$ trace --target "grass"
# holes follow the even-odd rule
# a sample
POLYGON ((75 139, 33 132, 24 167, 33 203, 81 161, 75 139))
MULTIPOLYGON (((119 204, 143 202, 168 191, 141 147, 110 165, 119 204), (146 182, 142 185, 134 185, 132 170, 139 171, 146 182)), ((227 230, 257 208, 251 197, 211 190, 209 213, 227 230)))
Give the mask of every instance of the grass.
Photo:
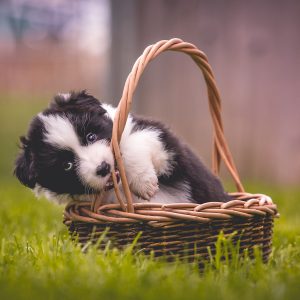
POLYGON ((300 292, 300 188, 293 188, 248 184, 246 189, 253 192, 263 192, 270 195, 279 206, 281 218, 276 221, 274 237, 274 248, 269 264, 262 264, 260 260, 250 261, 246 260, 243 264, 230 264, 216 262, 217 269, 209 268, 201 275, 195 266, 182 263, 169 264, 141 255, 135 255, 128 249, 122 252, 116 250, 98 251, 92 247, 85 254, 69 239, 66 229, 62 223, 62 208, 44 200, 36 200, 30 191, 23 187, 10 175, 14 156, 15 156, 17 135, 22 134, 31 115, 39 109, 40 103, 31 104, 12 101, 4 104, 0 99, 1 108, 0 113, 0 138, 3 143, 0 149, 0 181, 0 299, 157 299, 242 299, 298 299, 300 292), (17 121, 15 127, 8 126, 12 119, 17 121))
POLYGON ((274 249, 270 262, 265 265, 259 261, 245 261, 243 265, 221 264, 217 270, 210 269, 201 275, 194 266, 181 263, 169 264, 146 257, 133 255, 129 249, 123 252, 112 250, 100 252, 92 248, 85 254, 69 240, 65 227, 61 224, 63 208, 43 200, 37 201, 30 192, 12 181, 1 187, 0 197, 1 201, 0 222, 0 283, 1 299, 94 299, 98 298, 107 299, 154 299, 158 297, 172 299, 194 299, 202 297, 206 299, 240 299, 296 299, 300 291, 300 232, 299 213, 288 207, 296 204, 300 191, 292 191, 278 190, 273 196, 280 205, 283 217, 276 221, 274 241, 274 249), (284 217, 285 213, 289 213, 289 218, 284 217), (280 197, 288 195, 289 199, 280 197))

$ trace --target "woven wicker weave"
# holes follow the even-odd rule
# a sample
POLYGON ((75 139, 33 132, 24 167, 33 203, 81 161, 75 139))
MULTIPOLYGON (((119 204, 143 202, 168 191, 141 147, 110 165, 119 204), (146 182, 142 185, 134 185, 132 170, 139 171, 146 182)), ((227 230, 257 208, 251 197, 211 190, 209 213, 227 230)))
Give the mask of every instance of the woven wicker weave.
POLYGON ((106 237, 117 247, 121 248, 133 242, 138 233, 143 232, 138 241, 138 247, 146 253, 153 252, 155 256, 165 256, 171 259, 175 257, 185 258, 191 260, 198 258, 207 259, 210 251, 214 254, 215 244, 218 236, 221 231, 226 235, 235 233, 233 240, 235 242, 239 241, 241 254, 247 248, 250 254, 254 246, 260 246, 265 262, 271 250, 273 220, 278 214, 276 206, 268 196, 260 194, 250 194, 245 192, 224 136, 221 115, 221 104, 220 97, 211 68, 208 63, 206 55, 194 46, 179 39, 173 39, 160 41, 153 45, 148 46, 136 62, 125 83, 122 97, 118 106, 113 126, 112 140, 111 144, 120 174, 126 202, 122 199, 116 179, 116 173, 112 173, 116 197, 118 204, 101 205, 101 199, 103 195, 97 198, 92 202, 73 202, 67 205, 64 215, 64 223, 68 226, 71 233, 78 235, 78 241, 83 244, 90 240, 96 242, 103 232, 109 227, 106 237), (202 204, 180 203, 166 205, 154 203, 133 203, 119 147, 119 143, 123 132, 130 109, 134 91, 141 76, 147 64, 161 53, 169 50, 186 53, 190 56, 202 71, 207 87, 210 113, 212 117, 214 130, 214 143, 212 159, 212 170, 218 176, 221 158, 229 171, 236 185, 238 192, 230 194, 234 200, 225 203, 219 202, 210 202, 202 204))

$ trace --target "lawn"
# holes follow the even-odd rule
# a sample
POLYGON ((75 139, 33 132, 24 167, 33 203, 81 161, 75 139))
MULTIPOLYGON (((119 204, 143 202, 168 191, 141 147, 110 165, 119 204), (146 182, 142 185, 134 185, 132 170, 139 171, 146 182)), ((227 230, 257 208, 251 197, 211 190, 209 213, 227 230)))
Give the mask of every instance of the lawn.
POLYGON ((31 115, 44 104, 32 100, 30 105, 26 102, 18 102, 12 99, 0 101, 1 108, 0 115, 0 137, 1 141, 0 156, 0 299, 157 299, 242 299, 298 299, 300 294, 300 188, 283 187, 261 184, 246 184, 247 190, 251 192, 263 192, 270 195, 278 205, 281 215, 280 219, 276 220, 274 236, 274 249, 268 264, 264 264, 259 261, 245 261, 242 265, 222 264, 218 269, 209 269, 201 274, 195 266, 182 263, 169 264, 139 255, 133 255, 129 249, 122 252, 114 250, 98 251, 92 247, 85 253, 69 239, 66 228, 62 223, 62 215, 63 207, 55 205, 43 199, 37 201, 30 191, 20 185, 11 175, 13 159, 16 153, 17 136, 24 132, 31 115))

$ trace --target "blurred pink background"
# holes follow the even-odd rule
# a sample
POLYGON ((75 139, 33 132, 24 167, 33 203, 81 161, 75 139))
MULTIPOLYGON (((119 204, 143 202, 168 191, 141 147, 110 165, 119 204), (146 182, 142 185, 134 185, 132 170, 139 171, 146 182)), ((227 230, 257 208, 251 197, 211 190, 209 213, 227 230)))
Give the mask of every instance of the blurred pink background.
MULTIPOLYGON (((48 99, 57 92, 86 89, 103 101, 117 104, 122 92, 123 85, 132 65, 147 45, 162 39, 177 37, 196 45, 207 54, 215 75, 222 97, 225 132, 242 178, 249 180, 283 184, 300 184, 300 1, 293 0, 281 1, 241 1, 151 0, 137 1, 103 0, 9 1, 1 0, 0 5, 0 91, 2 108, 12 98, 29 102, 31 98, 48 99)), ((206 91, 202 76, 190 58, 178 53, 165 53, 154 61, 143 76, 134 99, 134 111, 163 121, 168 124, 181 136, 209 163, 210 159, 212 129, 208 111, 206 91)))

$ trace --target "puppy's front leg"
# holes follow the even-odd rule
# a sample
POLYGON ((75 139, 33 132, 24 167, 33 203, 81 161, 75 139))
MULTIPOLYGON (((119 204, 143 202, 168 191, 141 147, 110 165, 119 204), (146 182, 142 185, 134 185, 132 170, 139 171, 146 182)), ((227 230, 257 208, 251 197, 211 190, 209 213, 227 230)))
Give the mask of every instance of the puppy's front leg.
POLYGON ((158 152, 162 152, 163 148, 156 132, 148 130, 141 130, 143 131, 138 131, 131 134, 125 139, 120 141, 121 151, 125 166, 127 178, 132 192, 138 196, 146 200, 150 200, 159 189, 158 180, 159 171, 157 167, 158 152))
POLYGON ((127 175, 131 191, 139 197, 140 197, 146 200, 150 200, 155 194, 158 190, 159 188, 158 183, 158 179, 154 171, 154 167, 149 165, 149 166, 148 170, 145 170, 140 173, 136 176, 133 176, 127 175))
POLYGON ((137 151, 131 151, 130 154, 123 154, 124 162, 128 181, 131 191, 138 196, 146 200, 150 200, 158 190, 159 188, 158 184, 158 180, 153 164, 149 155, 141 155, 141 153, 137 151))

